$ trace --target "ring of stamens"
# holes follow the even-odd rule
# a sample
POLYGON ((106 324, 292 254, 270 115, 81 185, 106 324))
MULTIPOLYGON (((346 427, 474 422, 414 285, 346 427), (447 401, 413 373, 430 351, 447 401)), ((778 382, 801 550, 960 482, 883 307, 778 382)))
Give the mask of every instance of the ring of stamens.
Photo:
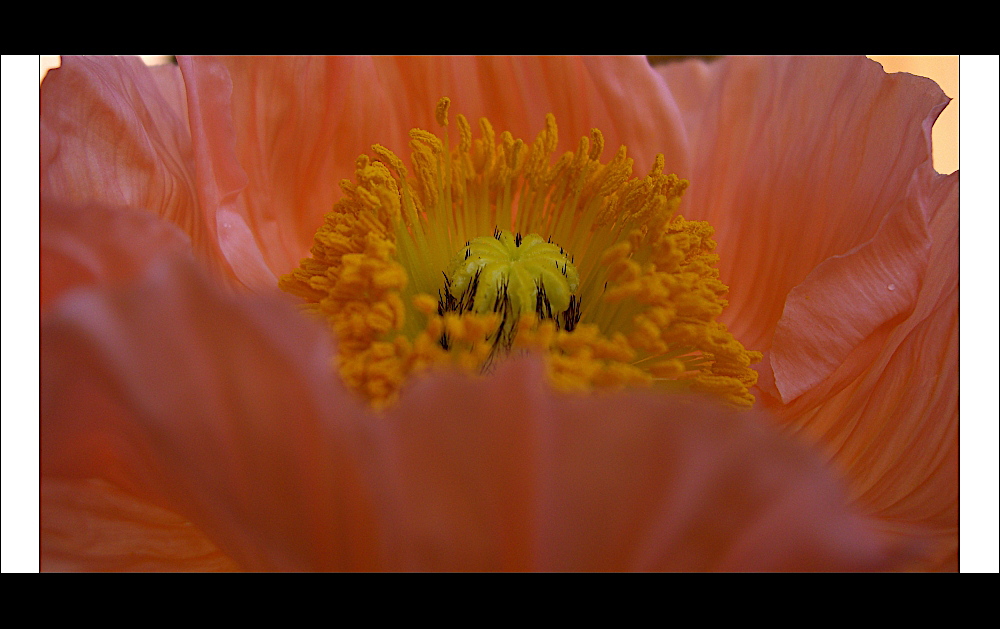
POLYGON ((357 159, 354 181, 341 181, 343 195, 316 234, 311 256, 278 283, 282 289, 305 298, 308 309, 328 319, 338 339, 338 369, 343 380, 377 407, 392 404, 409 375, 431 365, 446 363, 481 372, 508 350, 525 348, 544 352, 551 384, 568 392, 637 385, 714 394, 737 406, 751 406, 757 375, 749 366, 762 358, 760 353, 746 350, 716 319, 726 305, 727 287, 719 280, 712 226, 674 214, 687 182, 663 173, 664 159, 659 154, 648 176, 631 179, 632 162, 622 147, 608 164, 600 161, 605 139, 596 129, 572 151, 551 162, 558 136, 553 116, 530 147, 505 131, 498 138, 488 120, 480 119, 481 139, 473 140, 469 121, 458 115, 459 146, 449 149, 448 99, 441 99, 435 115, 444 129, 443 140, 424 130, 411 131, 413 175, 392 151, 374 144, 377 162, 364 155, 357 159))

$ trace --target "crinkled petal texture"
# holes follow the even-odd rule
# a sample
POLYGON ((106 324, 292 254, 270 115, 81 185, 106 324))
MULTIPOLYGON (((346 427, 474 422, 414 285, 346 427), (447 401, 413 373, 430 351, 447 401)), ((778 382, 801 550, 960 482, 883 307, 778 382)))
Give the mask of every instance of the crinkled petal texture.
POLYGON ((228 102, 231 87, 228 75, 217 75, 192 85, 175 65, 147 67, 137 58, 64 58, 60 68, 49 71, 41 85, 40 102, 41 195, 64 202, 89 203, 146 210, 179 226, 189 237, 195 251, 205 263, 227 281, 256 288, 276 284, 276 275, 265 266, 258 241, 249 229, 240 195, 246 184, 246 175, 229 148, 229 154, 209 153, 205 135, 233 136, 231 113, 218 113, 228 102), (212 113, 204 113, 202 105, 206 101, 221 102, 212 113))
POLYGON ((683 63, 659 68, 681 111, 691 145, 694 183, 684 203, 692 216, 709 220, 717 227, 722 276, 731 286, 727 323, 747 346, 766 351, 761 373, 762 402, 790 427, 816 438, 851 480, 852 493, 871 513, 881 515, 899 531, 930 530, 942 540, 936 559, 922 567, 954 569, 957 556, 957 216, 958 174, 938 175, 931 166, 931 125, 949 100, 932 81, 906 74, 888 74, 868 59, 812 58, 732 58, 720 63, 683 63))
POLYGON ((563 134, 558 149, 569 150, 594 127, 601 128, 609 145, 627 144, 639 170, 649 169, 656 152, 665 152, 669 170, 686 171, 686 149, 679 113, 665 87, 643 58, 419 57, 283 57, 179 58, 179 66, 146 67, 137 59, 68 57, 43 80, 41 99, 42 190, 60 198, 147 209, 177 224, 188 233, 202 258, 229 280, 256 290, 272 290, 278 278, 307 256, 315 230, 338 197, 340 179, 352 177, 355 158, 378 143, 407 156, 410 130, 415 127, 435 130, 434 105, 445 94, 472 121, 484 116, 516 137, 531 138, 544 126, 546 113, 555 113, 563 134))
POLYGON ((877 328, 828 379, 787 406, 768 404, 787 425, 810 435, 824 444, 836 465, 849 471, 852 495, 867 512, 885 519, 886 527, 905 535, 931 534, 939 539, 938 549, 923 569, 957 570, 958 531, 958 291, 957 172, 926 196, 933 211, 927 228, 931 244, 922 280, 912 310, 877 328))
POLYGON ((930 127, 948 100, 933 81, 910 75, 884 73, 878 64, 863 58, 823 57, 732 57, 717 63, 690 62, 662 66, 660 72, 674 93, 683 94, 682 104, 692 161, 692 183, 681 209, 693 218, 707 220, 716 228, 721 276, 731 287, 728 320, 735 335, 749 347, 770 349, 772 333, 783 312, 785 296, 825 259, 847 253, 873 239, 891 213, 908 199, 913 177, 931 172, 930 127))
POLYGON ((268 268, 276 275, 286 273, 307 256, 316 229, 339 195, 339 180, 353 176, 355 159, 378 142, 404 157, 410 153, 408 132, 415 127, 437 131, 433 107, 443 95, 451 98, 454 107, 474 122, 486 116, 498 129, 529 140, 544 127, 546 114, 555 113, 560 129, 559 150, 571 150, 594 127, 600 128, 612 149, 626 142, 639 170, 648 170, 657 152, 666 152, 668 169, 684 170, 685 151, 678 113, 664 86, 643 58, 491 57, 379 57, 373 58, 239 57, 180 59, 187 86, 193 141, 198 156, 208 155, 216 167, 217 195, 224 196, 240 189, 244 182, 233 174, 241 166, 250 181, 232 212, 254 236, 268 268))
POLYGON ((896 542, 847 506, 840 486, 808 451, 776 434, 759 416, 724 409, 706 400, 656 396, 615 395, 587 398, 558 395, 544 385, 542 362, 531 358, 510 361, 488 379, 445 373, 420 379, 404 394, 400 407, 384 415, 372 414, 333 378, 327 333, 280 301, 223 293, 187 262, 162 259, 151 262, 142 282, 127 287, 81 289, 56 302, 42 323, 42 568, 49 570, 377 570, 884 570, 902 566, 920 546, 896 542))

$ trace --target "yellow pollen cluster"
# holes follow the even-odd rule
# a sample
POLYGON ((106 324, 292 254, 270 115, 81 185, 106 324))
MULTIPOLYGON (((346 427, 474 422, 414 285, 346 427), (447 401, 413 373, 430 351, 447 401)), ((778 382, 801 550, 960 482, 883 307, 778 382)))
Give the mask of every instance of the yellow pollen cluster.
POLYGON ((564 392, 639 386, 714 394, 737 406, 752 406, 757 373, 748 366, 762 359, 759 352, 747 351, 716 319, 726 305, 727 287, 719 280, 711 225, 674 215, 687 182, 664 172, 662 155, 645 178, 632 178, 632 162, 623 146, 607 164, 600 162, 605 140, 597 129, 557 160, 551 159, 559 140, 553 115, 530 146, 505 131, 498 136, 487 119, 479 120, 480 137, 475 139, 466 117, 457 115, 458 147, 449 148, 449 100, 440 100, 435 119, 444 128, 443 139, 419 128, 411 131, 412 173, 388 148, 374 145, 375 162, 365 155, 357 159, 354 181, 341 181, 343 195, 316 234, 310 258, 280 280, 281 288, 300 297, 329 321, 338 338, 338 370, 344 381, 379 408, 393 403, 408 375, 432 365, 448 364, 483 373, 510 351, 539 351, 545 354, 551 384, 564 392))

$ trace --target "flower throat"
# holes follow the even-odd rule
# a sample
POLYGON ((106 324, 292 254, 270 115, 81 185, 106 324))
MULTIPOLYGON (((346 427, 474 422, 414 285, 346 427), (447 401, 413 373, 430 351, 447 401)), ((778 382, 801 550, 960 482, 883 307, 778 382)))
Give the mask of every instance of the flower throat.
POLYGON ((305 299, 307 308, 327 319, 338 338, 337 368, 344 381, 378 408, 392 404, 409 376, 434 364, 450 364, 475 372, 485 371, 510 351, 535 350, 544 356, 550 383, 559 390, 580 392, 636 386, 714 394, 734 405, 751 406, 757 373, 748 366, 762 359, 759 352, 747 351, 716 319, 726 305, 727 287, 719 280, 712 226, 674 214, 687 182, 663 171, 664 159, 659 154, 649 175, 635 179, 624 145, 607 164, 600 161, 605 139, 596 128, 573 150, 551 160, 559 139, 553 115, 530 146, 505 131, 498 137, 487 119, 479 120, 480 137, 474 139, 466 117, 457 115, 458 147, 449 148, 449 99, 439 101, 435 114, 444 138, 416 128, 410 134, 412 175, 399 157, 381 145, 371 147, 376 159, 363 155, 356 160, 355 179, 341 181, 342 196, 316 233, 310 257, 278 282, 282 289, 305 299))

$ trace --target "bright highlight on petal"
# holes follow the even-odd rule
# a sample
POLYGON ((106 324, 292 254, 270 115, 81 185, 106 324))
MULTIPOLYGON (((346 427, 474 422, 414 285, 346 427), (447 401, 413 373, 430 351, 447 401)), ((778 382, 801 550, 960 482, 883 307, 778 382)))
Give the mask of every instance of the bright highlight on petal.
POLYGON ((660 154, 647 177, 632 178, 632 163, 623 145, 609 163, 600 162, 605 142, 599 129, 581 139, 577 150, 550 160, 557 144, 557 126, 552 114, 530 147, 506 131, 498 136, 488 119, 479 120, 480 138, 474 140, 466 117, 457 115, 458 147, 449 150, 449 99, 442 98, 435 117, 444 130, 443 139, 419 128, 410 131, 413 174, 394 153, 379 145, 371 147, 378 160, 362 155, 356 162, 355 181, 341 181, 343 196, 317 232, 310 258, 279 282, 282 289, 307 299, 310 309, 328 319, 339 340, 339 374, 378 408, 393 403, 407 375, 433 364, 449 363, 484 372, 513 348, 545 351, 550 381, 561 390, 580 391, 638 385, 715 394, 738 406, 752 406, 757 373, 748 366, 762 358, 759 352, 748 351, 716 319, 726 305, 727 286, 719 280, 712 226, 674 214, 688 182, 663 172, 664 158, 660 154))

